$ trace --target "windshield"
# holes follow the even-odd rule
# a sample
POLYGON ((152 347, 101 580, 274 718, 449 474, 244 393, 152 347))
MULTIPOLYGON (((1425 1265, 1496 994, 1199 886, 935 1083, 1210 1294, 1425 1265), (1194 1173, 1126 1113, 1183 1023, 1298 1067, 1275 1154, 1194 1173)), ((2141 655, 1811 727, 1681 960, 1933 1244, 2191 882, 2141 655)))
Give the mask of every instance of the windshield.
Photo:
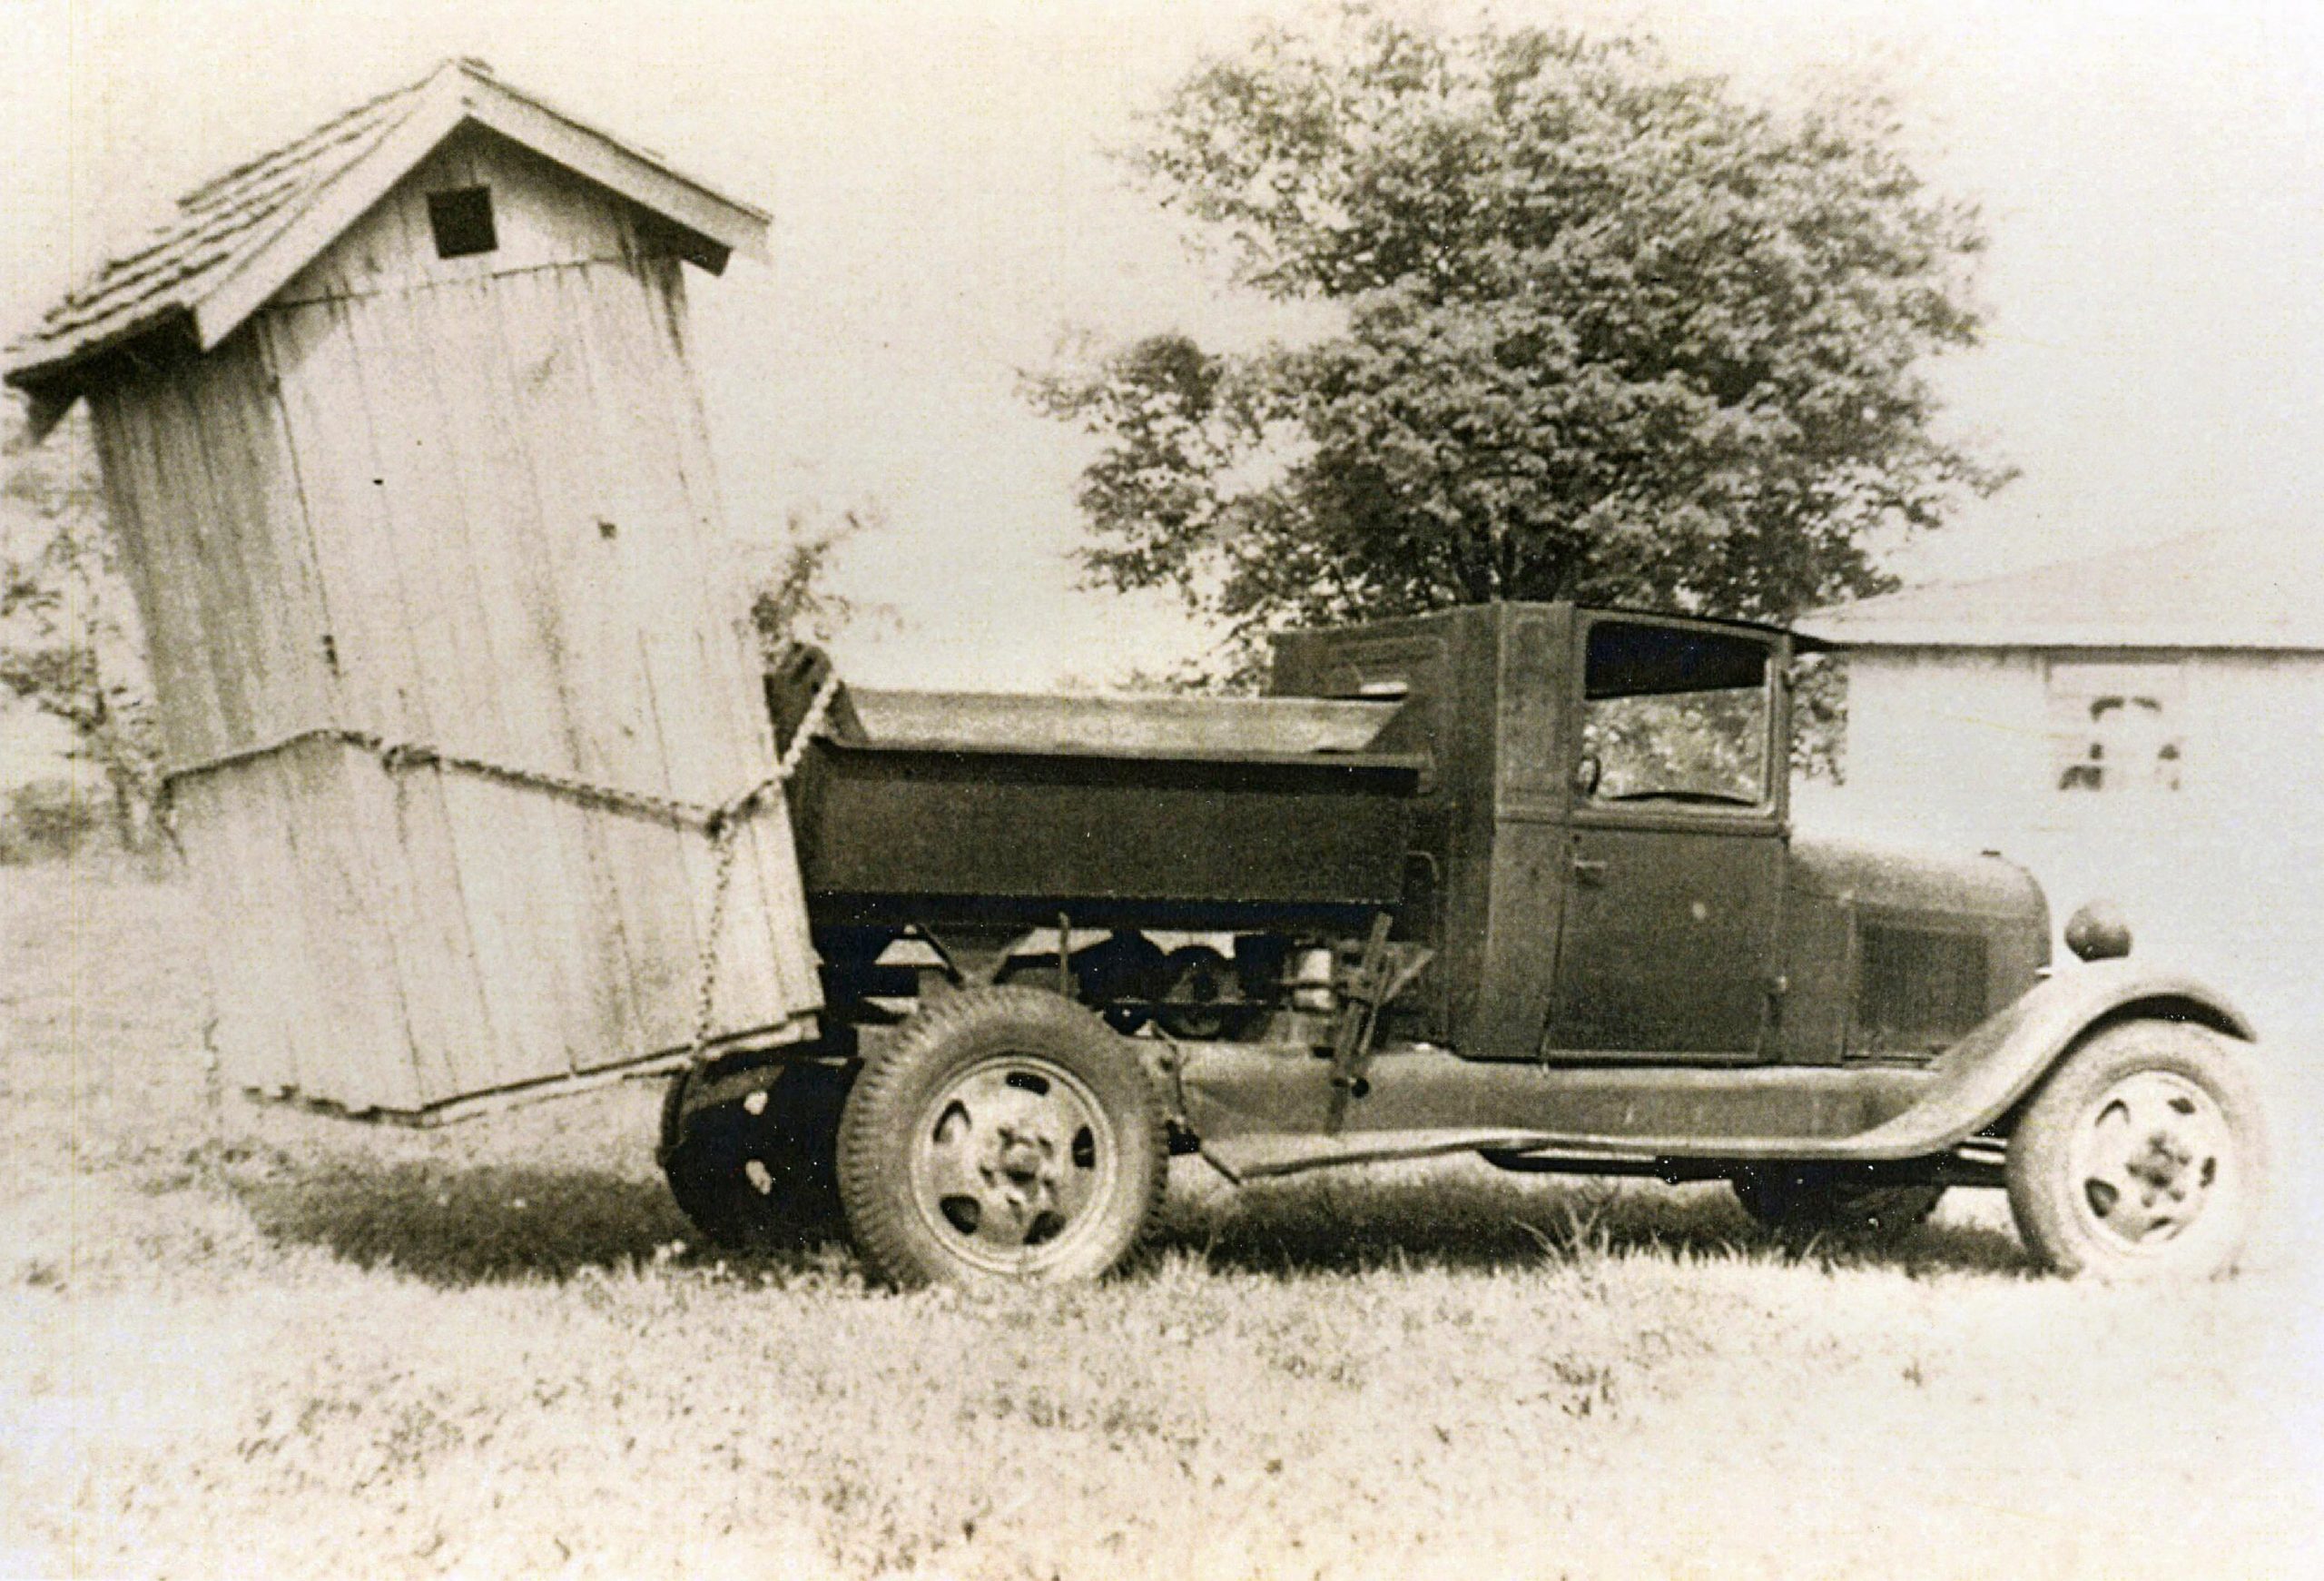
POLYGON ((1770 747, 1772 713, 1770 646, 1752 637, 1600 619, 1588 632, 1580 788, 1595 803, 1663 801, 1760 807, 1771 801, 1770 747))

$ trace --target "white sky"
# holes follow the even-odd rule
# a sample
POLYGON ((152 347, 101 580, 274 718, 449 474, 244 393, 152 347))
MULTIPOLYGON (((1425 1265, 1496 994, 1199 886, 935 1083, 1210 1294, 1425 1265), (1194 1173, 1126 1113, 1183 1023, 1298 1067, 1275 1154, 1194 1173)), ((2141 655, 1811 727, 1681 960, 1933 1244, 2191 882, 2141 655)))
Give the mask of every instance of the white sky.
MULTIPOLYGON (((505 77, 640 142, 774 214, 776 262, 694 282, 696 345, 735 531, 765 533, 793 507, 879 501, 891 525, 840 568, 846 589, 894 606, 901 628, 865 627, 841 655, 859 680, 1030 687, 1165 663, 1196 641, 1165 603, 1074 589, 1072 483, 1088 442, 1029 412, 1012 393, 1017 369, 1041 365, 1068 324, 1125 337, 1177 325, 1213 336, 1262 333, 1265 316, 1226 301, 1098 151, 1205 52, 1232 47, 1257 14, 1301 15, 1292 5, 1169 4, 553 4, 548 1, 0 0, 0 325, 14 330, 176 194, 209 174, 452 54, 481 54, 505 77)), ((1900 100, 1925 170, 1945 189, 1983 202, 1995 241, 1984 285, 1992 343, 1945 369, 1956 430, 1982 435, 2025 470, 2019 483, 1910 557, 1916 574, 1968 574, 2211 526, 2271 522, 2310 532, 2324 459, 2324 7, 2310 0, 2134 5, 2084 0, 1509 0, 1501 15, 1650 23, 1679 57, 1777 94, 1823 71, 1872 77, 1900 100)))

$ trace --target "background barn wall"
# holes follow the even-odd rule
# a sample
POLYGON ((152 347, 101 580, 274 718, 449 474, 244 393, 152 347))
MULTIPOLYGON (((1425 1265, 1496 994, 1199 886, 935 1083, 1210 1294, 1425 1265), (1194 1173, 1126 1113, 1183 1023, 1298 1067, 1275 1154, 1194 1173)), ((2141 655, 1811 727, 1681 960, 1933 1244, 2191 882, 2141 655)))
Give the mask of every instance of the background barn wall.
POLYGON ((1850 654, 1846 785, 1805 780, 1795 790, 1795 809, 1801 828, 1839 830, 1955 849, 1996 849, 2032 870, 2048 892, 2059 926, 2084 899, 2111 897, 2129 912, 2140 955, 2206 973, 2232 995, 2264 1002, 2268 984, 2304 980, 2324 923, 2315 874, 2324 871, 2324 825, 2315 805, 2324 780, 2324 654, 2262 649, 2155 649, 2055 655, 2034 648, 1896 648, 1863 649, 1850 654), (2177 789, 2062 790, 2047 667, 2054 660, 2169 666, 2176 678, 2177 789))

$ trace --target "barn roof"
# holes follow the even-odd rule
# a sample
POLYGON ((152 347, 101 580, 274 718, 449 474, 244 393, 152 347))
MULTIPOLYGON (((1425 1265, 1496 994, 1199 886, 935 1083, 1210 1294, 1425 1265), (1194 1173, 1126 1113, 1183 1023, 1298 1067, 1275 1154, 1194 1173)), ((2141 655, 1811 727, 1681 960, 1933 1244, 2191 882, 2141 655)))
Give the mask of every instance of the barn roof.
POLYGON ((480 62, 452 59, 425 77, 357 106, 279 149, 255 157, 180 198, 171 217, 143 239, 107 262, 48 311, 37 326, 0 351, 0 375, 59 411, 75 394, 71 371, 91 357, 166 327, 182 326, 202 351, 212 349, 461 125, 480 124, 657 214, 675 227, 682 255, 716 273, 734 249, 763 258, 768 215, 684 176, 659 159, 500 81, 480 62))
POLYGON ((1851 647, 2224 648, 2324 651, 2324 544, 2314 532, 2221 529, 1984 578, 1931 584, 1812 613, 1797 624, 1807 633, 1851 647))

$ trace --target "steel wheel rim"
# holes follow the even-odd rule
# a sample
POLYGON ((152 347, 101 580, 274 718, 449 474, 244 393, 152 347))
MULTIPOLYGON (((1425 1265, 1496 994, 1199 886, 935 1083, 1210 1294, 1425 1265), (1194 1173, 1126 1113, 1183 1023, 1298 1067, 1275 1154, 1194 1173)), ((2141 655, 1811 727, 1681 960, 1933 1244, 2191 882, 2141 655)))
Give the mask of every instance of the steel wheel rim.
POLYGON ((1011 1051, 980 1061, 946 1082, 922 1107, 912 1132, 907 1168, 913 1205, 926 1230, 953 1256, 982 1271, 1034 1276, 1069 1258, 1081 1242, 1103 1230, 1103 1204, 1112 1198, 1123 1167, 1117 1128, 1088 1083, 1059 1063, 1042 1055, 1011 1051))
POLYGON ((2221 1201, 2237 1189, 2233 1135, 2221 1104, 2207 1088, 2171 1071, 2150 1070, 2132 1072, 2109 1086, 2086 1109, 2076 1129, 2069 1157, 2070 1191, 2077 1215, 2096 1236, 2119 1251, 2136 1256, 2162 1256, 2184 1244, 2206 1218, 2218 1216, 2221 1201))

